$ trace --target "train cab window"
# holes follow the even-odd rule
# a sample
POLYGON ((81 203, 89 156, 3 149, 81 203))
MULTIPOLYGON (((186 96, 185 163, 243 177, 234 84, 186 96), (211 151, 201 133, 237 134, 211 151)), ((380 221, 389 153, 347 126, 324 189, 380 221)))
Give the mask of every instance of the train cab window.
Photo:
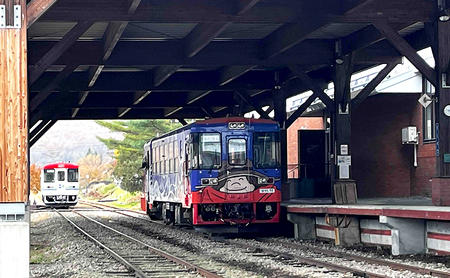
POLYGON ((221 148, 220 133, 203 133, 199 135, 199 169, 216 169, 220 168, 221 162, 221 148))
POLYGON ((64 181, 65 179, 65 172, 63 171, 58 171, 58 181, 64 181))
POLYGON ((55 176, 55 170, 51 169, 44 169, 44 182, 48 182, 49 183, 54 182, 55 176))
POLYGON ((255 168, 280 168, 280 150, 279 133, 269 132, 267 133, 254 133, 253 148, 253 152, 254 164, 255 168))
POLYGON ((78 169, 68 169, 68 182, 78 182, 78 169))
POLYGON ((189 163, 189 168, 192 169, 198 169, 198 156, 199 148, 198 144, 199 140, 199 134, 197 133, 193 133, 190 137, 189 152, 189 159, 188 157, 189 163))
POLYGON ((229 151, 228 161, 230 165, 245 165, 246 163, 247 158, 246 149, 246 139, 236 138, 234 139, 229 139, 228 144, 228 153, 229 151))

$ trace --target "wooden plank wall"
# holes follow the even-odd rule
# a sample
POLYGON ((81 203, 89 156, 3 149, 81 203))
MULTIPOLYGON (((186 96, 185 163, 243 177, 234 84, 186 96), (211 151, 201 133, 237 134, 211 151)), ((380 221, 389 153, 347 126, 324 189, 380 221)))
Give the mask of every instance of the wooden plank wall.
POLYGON ((27 32, 26 9, 26 0, 0 0, 0 4, 6 5, 7 16, 6 22, 10 21, 8 11, 12 9, 13 5, 22 5, 22 21, 21 28, 10 28, 0 29, 0 202, 26 202, 28 197, 28 118, 27 113, 28 103, 27 80, 27 32))

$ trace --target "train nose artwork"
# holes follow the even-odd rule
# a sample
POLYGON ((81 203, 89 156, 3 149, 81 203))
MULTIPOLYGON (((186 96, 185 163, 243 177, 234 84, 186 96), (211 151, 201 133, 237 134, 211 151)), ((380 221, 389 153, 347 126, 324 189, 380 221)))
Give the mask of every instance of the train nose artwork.
POLYGON ((278 223, 280 218, 281 187, 279 125, 273 121, 261 119, 250 119, 239 117, 224 118, 199 121, 152 140, 145 144, 143 164, 144 172, 144 196, 142 207, 152 219, 162 219, 167 223, 192 225, 197 229, 213 229, 219 232, 235 232, 252 231, 265 228, 270 224, 278 223))

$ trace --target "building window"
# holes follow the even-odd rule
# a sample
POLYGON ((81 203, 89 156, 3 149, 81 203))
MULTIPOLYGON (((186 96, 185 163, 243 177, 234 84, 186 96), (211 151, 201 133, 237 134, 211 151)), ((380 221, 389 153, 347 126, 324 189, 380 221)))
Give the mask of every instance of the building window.
POLYGON ((424 79, 423 85, 423 91, 433 98, 432 102, 425 108, 423 108, 423 140, 426 141, 430 141, 435 140, 436 136, 435 129, 435 101, 434 97, 435 93, 435 89, 434 87, 428 80, 424 79))

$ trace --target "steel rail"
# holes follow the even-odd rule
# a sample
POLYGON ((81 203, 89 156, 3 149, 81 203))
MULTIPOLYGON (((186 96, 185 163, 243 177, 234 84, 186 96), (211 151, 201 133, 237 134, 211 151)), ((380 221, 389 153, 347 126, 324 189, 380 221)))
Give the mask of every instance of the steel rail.
MULTIPOLYGON (((361 256, 349 254, 342 252, 327 250, 321 248, 301 245, 292 243, 286 243, 278 241, 264 239, 260 238, 255 238, 258 240, 263 242, 272 243, 276 243, 288 247, 312 251, 312 252, 319 253, 336 257, 340 257, 357 261, 387 266, 394 270, 408 270, 415 273, 421 274, 430 275, 443 278, 450 278, 450 273, 448 272, 415 266, 399 263, 387 261, 382 259, 372 258, 361 256)), ((163 224, 149 219, 145 219, 138 217, 126 214, 116 210, 111 210, 114 212, 123 215, 147 221, 158 224, 163 225, 163 224)), ((102 204, 93 204, 90 202, 85 202, 86 204, 104 209, 104 207, 112 208, 114 207, 102 204)), ((142 215, 144 214, 136 211, 128 210, 124 210, 142 215)))
POLYGON ((54 210, 78 230, 87 237, 113 257, 122 264, 128 269, 133 272, 137 275, 142 278, 148 278, 148 276, 143 272, 142 271, 131 264, 125 259, 121 256, 112 250, 96 239, 77 225, 72 221, 56 209, 54 209, 54 210))
POLYGON ((315 266, 322 267, 344 273, 352 273, 357 276, 375 278, 389 278, 389 276, 379 274, 366 271, 359 270, 355 270, 354 268, 347 267, 331 263, 309 258, 305 258, 301 256, 273 250, 267 248, 257 247, 250 245, 242 243, 234 242, 227 240, 223 241, 231 245, 235 245, 240 246, 244 248, 249 249, 261 250, 266 253, 280 256, 285 257, 292 260, 296 260, 302 263, 315 266))
POLYGON ((282 245, 288 247, 297 249, 308 250, 316 253, 320 253, 336 257, 340 257, 357 261, 362 261, 380 265, 390 266, 389 267, 395 270, 408 270, 412 272, 446 278, 450 278, 450 273, 448 272, 430 269, 429 268, 419 267, 406 264, 398 263, 376 258, 370 258, 362 256, 350 254, 343 252, 322 249, 317 247, 307 246, 300 244, 291 243, 287 243, 276 240, 271 240, 260 238, 256 238, 256 240, 267 243, 274 243, 282 245))
POLYGON ((139 240, 132 237, 101 223, 96 220, 91 218, 76 211, 70 210, 73 212, 99 225, 114 232, 123 236, 129 240, 142 245, 148 248, 148 250, 165 258, 171 261, 186 267, 187 269, 195 271, 201 275, 208 278, 223 278, 223 277, 207 270, 207 269, 200 267, 182 259, 172 255, 164 251, 151 246, 139 240))

